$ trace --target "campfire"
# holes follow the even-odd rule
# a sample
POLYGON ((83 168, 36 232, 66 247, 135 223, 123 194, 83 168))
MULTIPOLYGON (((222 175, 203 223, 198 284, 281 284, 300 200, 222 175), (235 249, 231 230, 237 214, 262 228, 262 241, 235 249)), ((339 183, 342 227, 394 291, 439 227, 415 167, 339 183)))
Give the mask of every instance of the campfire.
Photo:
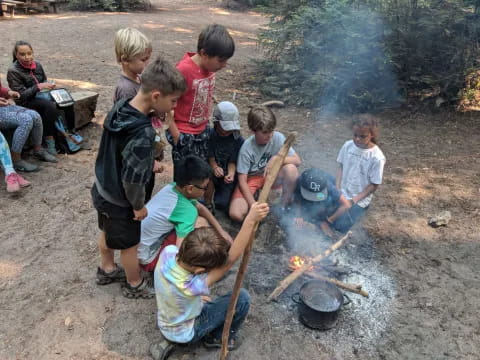
MULTIPOLYGON (((290 270, 294 271, 299 269, 305 264, 306 260, 310 260, 306 257, 302 257, 297 255, 295 255, 291 257, 289 261, 289 266, 288 266, 290 270)), ((312 267, 308 270, 313 270, 313 265, 312 267)))

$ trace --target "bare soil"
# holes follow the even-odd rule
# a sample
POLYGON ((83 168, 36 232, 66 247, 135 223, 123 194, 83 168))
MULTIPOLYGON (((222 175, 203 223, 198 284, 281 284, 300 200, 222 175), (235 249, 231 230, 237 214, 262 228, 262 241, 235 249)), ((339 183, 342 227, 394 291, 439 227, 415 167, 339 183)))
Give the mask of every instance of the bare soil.
MULTIPOLYGON (((250 314, 242 332, 243 346, 229 357, 234 359, 480 359, 480 325, 478 315, 480 308, 480 237, 479 233, 480 183, 479 116, 475 113, 461 115, 444 111, 428 114, 399 110, 381 114, 382 134, 380 145, 387 158, 384 180, 363 223, 355 227, 353 238, 334 256, 346 271, 344 281, 362 283, 371 296, 367 299, 351 294, 352 303, 343 309, 337 327, 327 332, 311 331, 298 322, 295 303, 289 298, 305 280, 299 280, 274 303, 266 303, 266 297, 288 272, 287 259, 296 253, 318 252, 330 243, 315 235, 297 234, 287 236, 275 225, 275 216, 261 226, 245 285, 252 295, 253 302, 250 314), (427 225, 427 218, 443 210, 451 211, 452 219, 448 226, 434 229, 427 225)), ((89 190, 93 182, 93 167, 102 126, 94 123, 79 131, 93 144, 92 150, 61 158, 58 164, 42 164, 41 172, 25 175, 34 185, 17 196, 10 196, 0 187, 0 237, 2 244, 0 259, 0 359, 149 359, 148 346, 161 337, 155 327, 155 300, 126 300, 117 285, 95 286, 94 275, 98 263, 96 214, 91 204, 89 190)), ((94 13, 64 12, 54 15, 28 15, 1 19, 0 68, 4 75, 11 61, 11 47, 15 40, 29 40, 48 75, 61 85, 99 91, 98 120, 109 110, 119 68, 114 59, 113 36, 117 29, 128 26, 138 27, 152 39, 154 50, 176 63, 186 51, 194 51, 199 30, 211 22, 226 23, 235 38, 237 50, 227 69, 217 74, 217 98, 230 101, 234 95, 244 120, 249 105, 266 101, 244 81, 254 75, 249 59, 261 55, 255 43, 255 32, 268 20, 257 13, 221 8, 220 2, 186 0, 174 1, 158 0, 150 13, 94 13)), ((302 167, 318 166, 334 172, 337 151, 350 136, 348 116, 321 116, 312 110, 290 107, 276 111, 281 132, 297 131, 299 136, 296 147, 304 160, 302 167)), ((194 346, 177 351, 171 359, 216 359, 217 352, 194 346)), ((231 289, 236 272, 232 272, 214 290, 222 294, 231 289)), ((158 187, 171 179, 171 167, 167 166, 167 172, 157 176, 158 187)), ((232 233, 238 228, 223 220, 232 233)))

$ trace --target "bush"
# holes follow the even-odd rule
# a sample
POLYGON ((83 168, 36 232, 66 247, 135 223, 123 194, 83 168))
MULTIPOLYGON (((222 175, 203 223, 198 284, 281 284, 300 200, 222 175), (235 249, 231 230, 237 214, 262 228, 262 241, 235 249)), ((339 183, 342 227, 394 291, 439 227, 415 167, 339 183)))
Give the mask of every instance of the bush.
POLYGON ((480 27, 476 14, 456 4, 437 0, 434 5, 424 0, 421 7, 413 0, 382 1, 378 0, 365 1, 361 4, 347 0, 305 0, 295 1, 269 0, 268 11, 272 14, 269 27, 259 35, 259 43, 265 51, 265 59, 258 61, 259 69, 256 83, 264 94, 292 103, 323 107, 335 111, 371 111, 394 105, 402 98, 422 99, 441 96, 447 101, 455 101, 463 83, 466 73, 475 65, 479 52, 477 43, 480 27))

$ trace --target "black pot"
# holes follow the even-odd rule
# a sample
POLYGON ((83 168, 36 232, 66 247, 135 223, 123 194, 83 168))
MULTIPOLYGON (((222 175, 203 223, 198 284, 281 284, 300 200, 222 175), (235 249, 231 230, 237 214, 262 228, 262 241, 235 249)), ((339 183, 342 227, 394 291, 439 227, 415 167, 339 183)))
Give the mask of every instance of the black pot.
POLYGON ((332 328, 336 325, 339 313, 341 308, 344 304, 344 296, 340 290, 334 285, 328 282, 320 280, 310 280, 303 284, 299 292, 292 296, 292 300, 298 304, 299 320, 307 327, 318 330, 328 330, 332 328))

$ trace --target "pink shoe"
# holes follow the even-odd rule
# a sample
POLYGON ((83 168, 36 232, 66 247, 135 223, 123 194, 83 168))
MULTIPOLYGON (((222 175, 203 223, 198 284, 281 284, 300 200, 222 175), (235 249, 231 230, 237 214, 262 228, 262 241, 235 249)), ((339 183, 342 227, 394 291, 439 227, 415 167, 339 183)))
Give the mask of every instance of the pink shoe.
POLYGON ((18 182, 16 173, 12 173, 5 177, 5 181, 7 185, 7 192, 11 193, 16 192, 18 192, 20 189, 20 185, 18 182))
POLYGON ((16 173, 18 183, 21 188, 28 187, 32 184, 31 183, 22 177, 20 174, 16 173))

